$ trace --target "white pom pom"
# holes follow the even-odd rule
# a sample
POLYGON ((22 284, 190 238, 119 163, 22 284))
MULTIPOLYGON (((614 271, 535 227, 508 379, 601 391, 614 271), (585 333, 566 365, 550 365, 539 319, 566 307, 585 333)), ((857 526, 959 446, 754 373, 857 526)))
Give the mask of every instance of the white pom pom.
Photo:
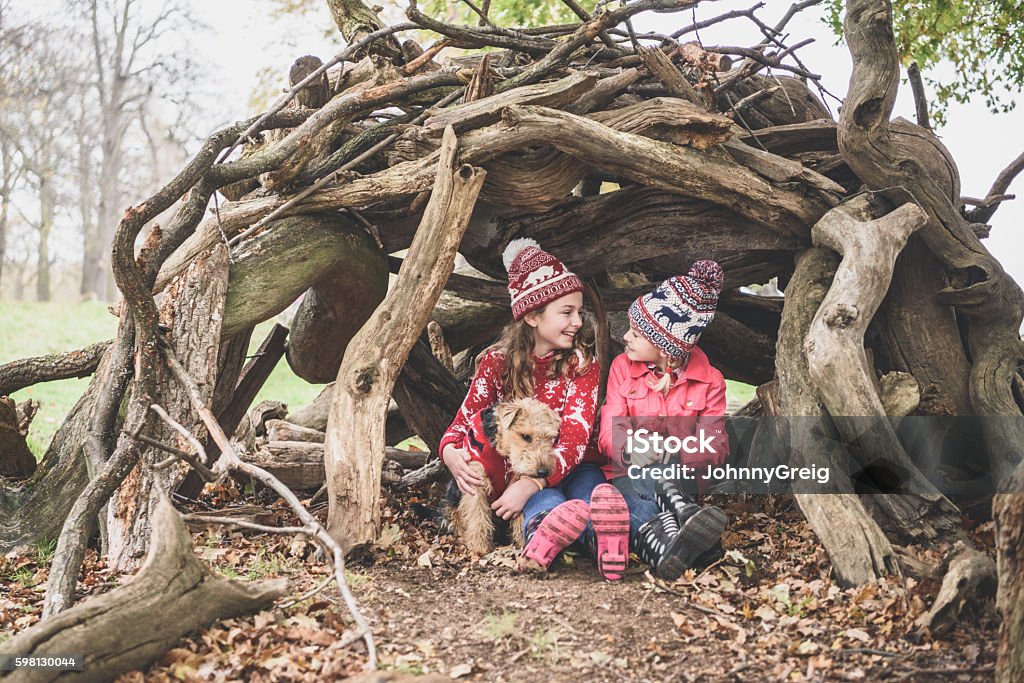
POLYGON ((539 248, 539 244, 534 240, 530 238, 518 238, 509 243, 503 253, 503 261, 506 271, 508 271, 516 257, 523 249, 532 246, 539 248))

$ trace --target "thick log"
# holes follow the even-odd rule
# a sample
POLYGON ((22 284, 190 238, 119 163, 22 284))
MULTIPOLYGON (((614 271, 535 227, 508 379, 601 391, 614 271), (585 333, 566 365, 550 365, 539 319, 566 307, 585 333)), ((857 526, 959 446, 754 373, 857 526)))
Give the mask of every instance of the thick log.
MULTIPOLYGON (((275 477, 288 488, 296 492, 317 490, 326 482, 326 476, 324 460, 325 456, 324 433, 318 432, 321 442, 299 441, 268 441, 252 454, 243 454, 243 458, 246 462, 262 468, 275 477)), ((388 447, 384 451, 384 463, 393 473, 393 481, 399 478, 399 469, 416 470, 425 466, 429 453, 409 451, 388 447)), ((238 480, 248 482, 248 478, 239 473, 238 480)))
POLYGON ((432 453, 440 453, 440 440, 460 407, 466 392, 465 388, 454 376, 433 354, 422 338, 414 344, 394 386, 393 397, 407 423, 424 442, 432 453))
MULTIPOLYGON (((487 343, 495 339, 509 319, 510 304, 502 305, 481 303, 462 299, 449 292, 444 292, 439 298, 430 318, 442 326, 447 343, 454 354, 455 353, 487 343)), ((505 298, 508 299, 507 288, 505 298)))
MULTIPOLYGON (((171 331, 168 339, 177 356, 202 388, 204 401, 211 401, 217 381, 219 344, 209 342, 220 338, 228 287, 228 254, 226 245, 220 244, 208 256, 194 261, 181 277, 169 287, 160 312, 161 320, 171 331)), ((188 466, 182 463, 160 470, 136 466, 111 498, 107 516, 108 564, 122 571, 133 569, 145 554, 150 540, 151 521, 162 496, 176 489, 187 473, 188 466)), ((186 391, 162 368, 156 381, 157 392, 149 401, 162 407, 199 440, 206 438, 207 432, 186 391)), ((194 450, 185 437, 163 423, 154 423, 147 435, 165 444, 189 452, 194 450)), ((150 447, 140 453, 141 462, 152 465, 167 458, 165 452, 150 447)))
POLYGON ((340 368, 328 420, 325 464, 328 478, 328 531, 346 551, 377 538, 380 516, 379 499, 386 413, 392 387, 419 333, 425 326, 435 303, 454 264, 455 255, 485 177, 485 171, 456 161, 458 144, 453 131, 446 129, 436 170, 434 186, 421 223, 396 283, 373 315, 353 339, 340 368))
MULTIPOLYGON (((742 114, 746 125, 754 130, 775 126, 803 123, 819 119, 831 119, 832 116, 819 97, 813 93, 805 82, 796 77, 782 75, 766 77, 755 74, 737 82, 716 96, 716 103, 720 110, 727 111, 736 103, 748 96, 778 86, 782 87, 758 102, 742 114)), ((730 77, 726 74, 720 76, 724 79, 730 77)))
POLYGON ((0 478, 7 478, 13 480, 29 479, 36 470, 36 460, 26 444, 25 435, 19 428, 19 422, 15 402, 7 396, 0 396, 0 478))
POLYGON ((953 308, 936 301, 936 294, 948 285, 940 264, 918 235, 913 235, 897 260, 892 282, 879 311, 877 328, 883 353, 892 369, 912 374, 921 385, 922 397, 921 413, 929 415, 973 415, 968 386, 970 366, 965 353, 953 308))
POLYGON ((804 344, 811 380, 842 436, 849 442, 858 444, 859 464, 869 476, 895 479, 899 495, 875 495, 874 499, 904 535, 911 538, 932 538, 947 531, 955 537, 962 535, 958 511, 915 466, 887 420, 881 420, 885 413, 864 348, 864 334, 889 285, 896 257, 912 233, 926 221, 926 215, 915 204, 906 204, 878 219, 868 220, 877 209, 871 206, 869 194, 861 196, 829 212, 811 229, 815 245, 831 248, 843 257, 829 291, 812 321, 804 344))
POLYGON ((322 431, 298 425, 279 419, 271 419, 266 422, 266 442, 282 442, 286 441, 295 442, 315 443, 324 444, 326 434, 322 431))
POLYGON ((1024 451, 1024 425, 1010 386, 1024 357, 1019 331, 1024 314, 1024 294, 983 245, 959 212, 959 190, 955 167, 948 174, 936 174, 930 169, 951 163, 947 152, 930 132, 917 128, 917 135, 903 134, 889 123, 901 74, 892 26, 892 7, 888 0, 850 0, 843 25, 854 63, 849 92, 841 114, 838 138, 840 150, 848 165, 870 188, 887 191, 894 202, 903 202, 909 192, 930 218, 920 234, 931 251, 945 266, 951 284, 938 293, 938 302, 952 305, 967 317, 968 352, 973 362, 969 385, 975 415, 1017 417, 982 422, 995 480, 1008 476, 1024 451))
POLYGON ((347 345, 387 292, 388 282, 387 256, 367 231, 344 220, 341 230, 336 217, 334 230, 345 244, 338 244, 335 262, 305 294, 291 324, 286 358, 294 374, 311 383, 327 383, 335 378, 347 345))
POLYGON ((364 286, 355 279, 347 280, 348 293, 356 302, 364 290, 369 298, 379 288, 379 271, 367 248, 373 241, 363 229, 339 214, 321 213, 295 216, 272 222, 267 231, 241 244, 233 255, 230 285, 222 334, 230 335, 276 315, 293 303, 307 288, 327 277, 336 277, 347 270, 367 278, 364 286))
POLYGON ((475 243, 472 250, 464 250, 464 256, 474 265, 493 277, 502 277, 500 260, 494 256, 500 253, 502 244, 516 236, 532 237, 555 253, 564 254, 566 263, 575 273, 591 276, 639 261, 664 255, 674 245, 693 244, 692 253, 705 255, 790 249, 794 251, 809 244, 809 233, 805 229, 804 236, 780 236, 729 209, 727 204, 684 197, 672 192, 637 186, 595 196, 566 201, 548 212, 517 215, 498 219, 498 228, 492 243, 475 243))
POLYGON ((839 149, 837 136, 838 124, 831 117, 799 123, 775 126, 758 130, 754 133, 741 133, 736 137, 749 145, 758 146, 780 156, 790 158, 809 152, 825 152, 838 153, 839 149))
POLYGON ((268 441, 253 453, 242 456, 244 460, 265 470, 295 492, 318 489, 325 481, 324 462, 324 444, 301 441, 268 441))
POLYGON ((36 683, 63 680, 106 682, 130 670, 146 668, 185 635, 210 625, 218 620, 252 613, 269 606, 285 592, 284 579, 250 584, 224 579, 207 569, 195 555, 190 534, 165 495, 154 512, 152 544, 144 565, 130 582, 38 623, 5 643, 4 650, 28 657, 43 657, 63 653, 84 654, 84 670, 73 674, 57 669, 23 669, 13 672, 0 672, 0 679, 7 683, 36 683))
POLYGON ((814 390, 803 345, 812 320, 829 290, 838 262, 834 254, 825 249, 811 248, 800 254, 785 300, 777 347, 778 405, 771 401, 769 391, 758 390, 766 415, 784 415, 790 422, 790 465, 797 465, 810 460, 810 454, 817 454, 813 463, 830 467, 830 491, 816 495, 797 493, 794 498, 828 553, 839 582, 844 585, 859 585, 899 571, 893 548, 878 525, 868 514, 852 490, 846 461, 848 457, 842 449, 824 449, 835 441, 835 430, 814 390))
POLYGON ((996 525, 996 542, 998 577, 997 606, 1000 615, 998 655, 995 680, 999 683, 1014 683, 1024 679, 1024 551, 1024 467, 1019 466, 1005 483, 1002 491, 993 498, 992 510, 996 525))
POLYGON ((0 366, 0 396, 10 394, 38 383, 65 379, 86 377, 95 371, 110 342, 105 340, 76 351, 14 361, 0 366))

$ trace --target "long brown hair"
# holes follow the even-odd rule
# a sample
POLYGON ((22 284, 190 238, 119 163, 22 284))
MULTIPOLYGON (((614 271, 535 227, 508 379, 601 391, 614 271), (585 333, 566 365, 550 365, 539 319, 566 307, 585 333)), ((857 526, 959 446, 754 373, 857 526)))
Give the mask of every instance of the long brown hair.
MULTIPOLYGON (((507 324, 498 339, 477 357, 477 363, 486 353, 497 352, 504 357, 502 376, 502 392, 507 401, 534 396, 534 363, 532 353, 534 346, 533 328, 522 319, 507 324)), ((575 336, 572 346, 568 349, 556 349, 547 374, 549 379, 563 378, 584 373, 592 362, 596 361, 594 324, 587 313, 583 312, 583 324, 575 336)), ((546 306, 536 310, 539 314, 544 312, 546 306)))

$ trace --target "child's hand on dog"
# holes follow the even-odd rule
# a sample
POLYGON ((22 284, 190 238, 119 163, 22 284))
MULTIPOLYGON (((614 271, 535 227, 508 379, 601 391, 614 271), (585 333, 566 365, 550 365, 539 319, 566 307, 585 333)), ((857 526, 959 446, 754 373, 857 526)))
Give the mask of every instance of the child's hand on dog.
POLYGON ((526 503, 538 490, 538 485, 529 479, 521 479, 510 484, 503 494, 491 504, 491 507, 500 518, 507 520, 522 512, 526 503))
POLYGON ((442 452, 442 461, 451 472, 460 490, 467 495, 476 495, 478 487, 485 483, 484 476, 469 467, 470 456, 467 450, 459 448, 449 443, 442 452))

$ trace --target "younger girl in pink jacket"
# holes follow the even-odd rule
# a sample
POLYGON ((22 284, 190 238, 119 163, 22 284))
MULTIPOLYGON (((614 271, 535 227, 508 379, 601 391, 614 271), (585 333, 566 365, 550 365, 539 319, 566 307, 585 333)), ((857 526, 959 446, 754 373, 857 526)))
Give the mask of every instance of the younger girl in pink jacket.
POLYGON ((605 403, 601 411, 599 449, 609 462, 603 469, 608 480, 622 493, 630 512, 630 536, 632 548, 661 577, 673 581, 689 566, 708 564, 721 549, 720 539, 728 519, 718 507, 699 507, 694 501, 708 465, 721 465, 729 451, 725 427, 725 380, 696 345, 702 331, 712 321, 723 280, 722 268, 713 260, 696 261, 686 275, 669 278, 652 292, 637 299, 629 309, 630 330, 624 335, 625 352, 614 359, 610 369, 605 403), (677 455, 655 452, 648 437, 642 445, 637 431, 644 429, 681 440, 690 437, 691 453, 684 449, 677 455), (690 478, 680 476, 680 465, 688 465, 690 478))

